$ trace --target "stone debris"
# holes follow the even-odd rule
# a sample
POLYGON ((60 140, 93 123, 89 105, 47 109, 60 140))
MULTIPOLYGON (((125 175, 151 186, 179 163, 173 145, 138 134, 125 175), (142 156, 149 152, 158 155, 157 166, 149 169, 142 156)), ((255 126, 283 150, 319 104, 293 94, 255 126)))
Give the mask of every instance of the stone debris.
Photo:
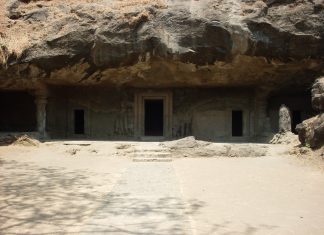
POLYGON ((251 144, 219 143, 215 143, 204 141, 197 140, 192 136, 181 139, 162 143, 160 145, 170 148, 170 150, 172 157, 257 157, 266 156, 268 149, 268 144, 251 144))
POLYGON ((271 144, 288 144, 297 145, 301 143, 298 140, 298 136, 291 132, 285 132, 283 133, 279 133, 275 134, 273 138, 270 141, 271 144))
POLYGON ((41 143, 37 140, 25 134, 21 135, 8 135, 1 138, 0 139, 0 146, 11 145, 29 146, 33 146, 38 147, 40 144, 41 143))
POLYGON ((88 151, 91 153, 97 154, 98 152, 98 150, 94 149, 89 149, 88 151))
POLYGON ((80 149, 78 149, 72 148, 74 149, 70 149, 66 151, 68 154, 73 155, 71 156, 78 154, 76 153, 80 151, 80 149))
POLYGON ((123 150, 131 148, 133 146, 130 144, 120 144, 116 146, 116 149, 121 150, 123 150))
POLYGON ((197 141, 194 136, 190 136, 188 137, 187 137, 177 140, 165 142, 160 144, 162 146, 167 147, 171 149, 177 149, 190 148, 194 148, 199 146, 198 142, 197 141))
POLYGON ((310 148, 304 147, 293 147, 289 152, 289 154, 294 156, 301 157, 309 157, 314 154, 310 148))

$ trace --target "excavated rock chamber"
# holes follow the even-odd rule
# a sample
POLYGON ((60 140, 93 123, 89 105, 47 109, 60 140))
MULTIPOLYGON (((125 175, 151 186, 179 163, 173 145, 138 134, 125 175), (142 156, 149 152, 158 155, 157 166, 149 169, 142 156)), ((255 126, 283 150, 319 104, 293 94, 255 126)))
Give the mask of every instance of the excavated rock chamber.
POLYGON ((138 138, 161 139, 194 136, 198 139, 214 141, 231 141, 238 142, 263 141, 279 130, 279 108, 283 103, 291 110, 292 130, 296 133, 296 125, 319 112, 311 107, 310 86, 324 71, 324 5, 319 1, 264 1, 252 0, 248 1, 218 0, 196 1, 183 0, 131 1, 72 1, 68 3, 61 1, 14 1, 4 2, 1 15, 0 56, 3 65, 0 71, 0 97, 8 97, 1 104, 0 131, 37 131, 45 137, 59 138, 132 139, 138 138))
POLYGON ((1 109, 0 126, 0 132, 31 132, 36 131, 36 106, 34 102, 34 96, 25 92, 19 91, 11 92, 5 91, 7 92, 0 92, 0 105, 1 109))

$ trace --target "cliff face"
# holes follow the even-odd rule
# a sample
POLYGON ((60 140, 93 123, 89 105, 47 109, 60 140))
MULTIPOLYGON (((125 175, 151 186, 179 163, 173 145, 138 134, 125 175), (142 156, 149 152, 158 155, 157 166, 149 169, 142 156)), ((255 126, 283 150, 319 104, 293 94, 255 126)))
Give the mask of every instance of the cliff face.
POLYGON ((2 68, 0 72, 0 87, 27 87, 40 80, 55 84, 104 84, 142 86, 176 86, 187 85, 220 86, 260 85, 287 86, 294 83, 308 83, 324 72, 324 4, 319 0, 290 0, 282 1, 270 0, 266 1, 250 0, 171 0, 167 1, 157 0, 134 0, 130 1, 114 0, 28 1, 16 0, 6 1, 2 0, 1 27, 1 52, 2 68))

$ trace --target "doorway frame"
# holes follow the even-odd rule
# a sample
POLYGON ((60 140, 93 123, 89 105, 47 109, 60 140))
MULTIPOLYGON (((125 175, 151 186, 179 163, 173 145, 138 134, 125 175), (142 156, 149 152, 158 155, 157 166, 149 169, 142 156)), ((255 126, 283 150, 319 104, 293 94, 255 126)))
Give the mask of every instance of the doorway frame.
POLYGON ((168 91, 158 91, 150 90, 148 91, 140 92, 136 92, 135 95, 135 137, 137 138, 148 137, 150 136, 145 136, 145 100, 163 100, 163 120, 164 124, 163 131, 163 136, 160 137, 168 138, 172 138, 172 92, 168 91))
POLYGON ((85 138, 90 136, 90 123, 91 125, 90 113, 86 106, 82 105, 79 105, 72 101, 69 101, 67 108, 67 116, 66 137, 71 138, 80 139, 85 138), (74 129, 74 110, 84 110, 84 134, 75 134, 74 129))

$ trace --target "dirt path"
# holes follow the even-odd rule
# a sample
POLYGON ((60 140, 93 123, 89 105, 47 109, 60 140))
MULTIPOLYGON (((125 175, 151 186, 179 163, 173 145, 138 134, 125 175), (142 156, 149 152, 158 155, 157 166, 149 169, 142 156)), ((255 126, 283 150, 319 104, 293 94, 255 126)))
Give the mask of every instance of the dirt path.
POLYGON ((119 234, 171 234, 175 235, 179 234, 191 234, 189 219, 186 213, 186 207, 181 194, 178 180, 171 162, 133 162, 124 173, 120 179, 115 185, 110 193, 106 196, 105 201, 96 211, 93 216, 83 227, 81 231, 97 232, 119 234))

